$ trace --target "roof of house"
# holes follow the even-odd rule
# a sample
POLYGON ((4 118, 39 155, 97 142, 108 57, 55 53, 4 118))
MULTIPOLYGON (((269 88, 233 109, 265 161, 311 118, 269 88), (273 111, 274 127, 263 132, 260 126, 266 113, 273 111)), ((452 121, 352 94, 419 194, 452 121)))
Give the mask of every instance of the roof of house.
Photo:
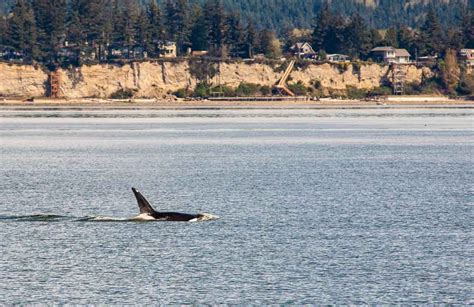
POLYGON ((297 42, 296 44, 291 47, 294 48, 301 48, 305 46, 305 45, 309 45, 309 43, 307 42, 297 42))
POLYGON ((170 46, 175 45, 176 45, 176 42, 173 41, 163 40, 162 40, 155 39, 151 41, 155 44, 166 45, 170 46))
POLYGON ((461 49, 460 52, 462 54, 473 53, 474 51, 474 49, 470 49, 464 48, 466 49, 461 49))
POLYGON ((410 57, 410 53, 405 49, 395 49, 395 56, 400 57, 410 57))
POLYGON ((435 55, 436 56, 420 56, 419 55, 418 60, 425 60, 430 59, 435 60, 439 57, 435 55))
POLYGON ((193 50, 191 53, 194 55, 207 55, 209 52, 206 50, 193 50))
POLYGON ((292 46, 289 48, 292 50, 300 50, 304 47, 306 46, 310 48, 313 52, 314 51, 310 43, 306 42, 298 42, 296 43, 292 46))
POLYGON ((340 54, 328 54, 325 56, 329 57, 333 57, 337 56, 342 57, 350 57, 348 55, 340 54))
POLYGON ((377 47, 372 49, 371 52, 382 52, 391 51, 395 51, 395 48, 390 46, 380 46, 382 47, 377 47))

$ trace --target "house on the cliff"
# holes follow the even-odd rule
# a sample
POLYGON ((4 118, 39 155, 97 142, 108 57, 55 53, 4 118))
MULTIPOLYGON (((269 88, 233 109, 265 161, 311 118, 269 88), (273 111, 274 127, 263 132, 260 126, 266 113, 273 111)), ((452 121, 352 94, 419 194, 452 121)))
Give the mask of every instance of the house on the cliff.
POLYGON ((111 59, 144 59, 148 58, 148 54, 144 47, 139 45, 129 46, 125 44, 116 43, 116 44, 109 45, 108 56, 111 59))
POLYGON ((159 57, 164 58, 176 58, 177 56, 177 46, 176 42, 168 41, 156 41, 155 44, 159 54, 159 57))
POLYGON ((163 58, 173 58, 177 57, 177 46, 175 42, 158 40, 154 40, 146 49, 145 46, 139 45, 128 46, 127 44, 123 43, 116 43, 109 46, 108 55, 109 59, 119 59, 140 60, 150 58, 154 58, 158 57, 163 58))
POLYGON ((289 49, 293 56, 300 57, 298 58, 303 58, 316 59, 317 55, 312 46, 307 42, 298 42, 290 47, 290 49, 289 49))
POLYGON ((438 60, 438 56, 436 55, 432 55, 434 56, 421 56, 416 59, 416 64, 420 66, 425 66, 434 65, 436 64, 438 60))
POLYGON ((397 49, 393 47, 389 46, 382 47, 377 47, 371 50, 370 54, 373 59, 379 62, 382 62, 388 64, 407 64, 411 63, 410 58, 410 53, 405 49, 397 49))
POLYGON ((350 58, 348 55, 338 54, 330 54, 326 55, 326 60, 330 62, 331 63, 345 63, 350 62, 350 58))
POLYGON ((198 50, 194 50, 192 51, 191 52, 191 56, 196 57, 203 57, 208 55, 210 53, 206 50, 201 50, 203 51, 198 50))
POLYGON ((59 50, 56 55, 58 60, 59 60, 62 62, 74 62, 78 60, 79 58, 80 52, 79 48, 73 48, 71 47, 69 48, 64 47, 60 49, 59 50))
POLYGON ((61 48, 57 51, 56 55, 57 59, 61 62, 73 63, 77 63, 81 57, 81 51, 84 52, 88 48, 82 48, 83 49, 82 51, 80 46, 78 44, 70 43, 66 40, 62 44, 61 48))
POLYGON ((474 66, 474 49, 461 49, 459 53, 460 58, 463 63, 467 66, 474 66))
POLYGON ((23 62, 25 57, 25 54, 21 52, 16 50, 12 47, 6 46, 0 46, 0 59, 7 61, 18 62, 23 62))

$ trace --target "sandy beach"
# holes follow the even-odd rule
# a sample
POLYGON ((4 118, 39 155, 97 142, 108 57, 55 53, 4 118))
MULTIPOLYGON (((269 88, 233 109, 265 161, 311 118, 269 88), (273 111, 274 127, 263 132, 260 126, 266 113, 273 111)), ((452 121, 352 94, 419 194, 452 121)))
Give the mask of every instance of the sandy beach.
POLYGON ((116 108, 120 109, 135 108, 224 108, 374 108, 372 107, 401 108, 436 107, 474 107, 474 101, 462 99, 450 99, 446 97, 414 96, 392 96, 382 100, 345 100, 331 99, 309 100, 302 99, 292 100, 231 100, 195 100, 173 99, 131 99, 127 100, 88 98, 78 99, 59 99, 41 98, 32 100, 14 99, 0 99, 0 107, 5 108, 29 108, 33 109, 43 107, 52 107, 69 108, 80 107, 103 108, 116 108))

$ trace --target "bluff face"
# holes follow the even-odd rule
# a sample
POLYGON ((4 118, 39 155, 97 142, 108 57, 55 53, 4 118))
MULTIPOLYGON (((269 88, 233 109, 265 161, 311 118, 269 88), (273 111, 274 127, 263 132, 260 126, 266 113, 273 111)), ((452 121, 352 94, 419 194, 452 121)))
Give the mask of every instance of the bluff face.
POLYGON ((47 72, 38 67, 30 65, 18 65, 2 63, 0 61, 0 96, 11 97, 41 97, 46 95, 48 76, 47 72))
MULTIPOLYGON (((66 98, 84 98, 88 97, 107 98, 117 91, 127 89, 133 90, 137 98, 159 98, 183 88, 193 89, 200 82, 204 79, 214 85, 220 84, 235 88, 241 83, 252 83, 269 86, 274 85, 281 76, 283 64, 248 63, 240 62, 200 63, 186 60, 182 61, 158 62, 138 62, 122 65, 105 64, 87 65, 78 68, 60 69, 57 72, 60 82, 60 96, 66 98), (201 71, 212 70, 212 74, 203 76, 201 71)), ((390 66, 375 64, 346 63, 340 64, 326 64, 306 64, 302 67, 296 67, 291 73, 289 83, 301 83, 307 86, 314 85, 316 81, 322 89, 345 91, 349 87, 368 90, 376 88, 387 82, 391 82, 392 72, 390 66)), ((9 97, 43 97, 47 95, 48 89, 48 71, 29 65, 17 65, 0 62, 0 96, 9 97)), ((421 83, 424 78, 429 78, 433 76, 433 72, 427 68, 418 68, 413 65, 407 65, 402 68, 406 71, 406 83, 421 83)))

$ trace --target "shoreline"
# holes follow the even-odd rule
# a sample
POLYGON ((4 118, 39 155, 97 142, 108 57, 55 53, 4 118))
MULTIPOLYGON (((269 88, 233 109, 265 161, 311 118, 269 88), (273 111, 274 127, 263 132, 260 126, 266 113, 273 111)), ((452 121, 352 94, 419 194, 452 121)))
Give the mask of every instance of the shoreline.
POLYGON ((0 100, 0 110, 20 110, 53 109, 63 110, 72 109, 115 109, 119 110, 148 109, 164 110, 171 109, 260 109, 371 109, 375 108, 379 109, 420 108, 461 108, 474 109, 474 101, 449 99, 444 97, 406 96, 394 97, 394 96, 382 101, 341 100, 333 99, 322 99, 318 101, 310 100, 268 100, 264 101, 246 100, 233 101, 229 100, 171 100, 143 99, 121 100, 88 98, 82 99, 36 99, 33 101, 27 101, 19 99, 6 99, 0 100))

